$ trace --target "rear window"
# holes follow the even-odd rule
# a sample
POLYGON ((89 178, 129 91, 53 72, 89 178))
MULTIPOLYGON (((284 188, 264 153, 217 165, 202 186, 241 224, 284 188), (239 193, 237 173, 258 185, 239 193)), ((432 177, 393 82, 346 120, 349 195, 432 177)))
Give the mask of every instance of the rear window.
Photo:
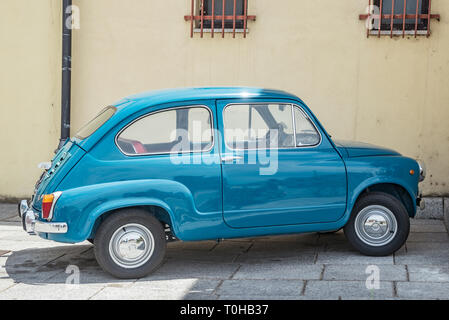
POLYGON ((113 116, 117 109, 113 106, 108 106, 99 113, 95 118, 90 121, 84 126, 76 133, 75 137, 79 139, 84 139, 90 136, 106 122, 113 116))

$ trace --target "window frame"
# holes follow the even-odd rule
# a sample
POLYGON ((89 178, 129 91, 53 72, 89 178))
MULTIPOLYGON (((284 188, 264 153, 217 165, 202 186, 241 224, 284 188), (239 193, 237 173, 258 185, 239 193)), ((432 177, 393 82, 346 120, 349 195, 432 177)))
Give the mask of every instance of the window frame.
POLYGON ((226 105, 223 109, 222 113, 223 127, 223 140, 226 148, 231 151, 243 151, 266 150, 290 150, 310 148, 317 148, 321 145, 322 141, 322 135, 318 127, 309 115, 305 112, 303 107, 295 103, 288 102, 284 102, 270 101, 269 102, 263 101, 256 101, 258 102, 234 103, 230 103, 226 105), (225 135, 226 134, 225 113, 226 109, 231 106, 236 105, 250 105, 253 104, 255 105, 260 104, 272 104, 287 105, 291 106, 291 117, 293 127, 294 143, 295 145, 292 147, 264 148, 247 148, 249 149, 234 148, 228 145, 225 135), (313 145, 297 146, 296 127, 296 120, 294 114, 294 109, 296 106, 299 110, 305 117, 313 126, 319 136, 319 142, 313 145))
MULTIPOLYGON (((211 13, 212 5, 209 9, 209 0, 204 0, 204 16, 233 16, 235 12, 227 12, 225 7, 225 12, 220 14, 211 13)), ((231 30, 234 28, 233 24, 233 20, 229 20, 213 19, 215 21, 214 25, 214 29, 219 30, 223 29, 223 25, 219 26, 215 23, 219 22, 219 24, 225 23, 224 30, 231 30)), ((236 2, 236 16, 243 16, 245 12, 245 0, 236 0, 241 2, 241 8, 238 5, 236 2), (239 15, 240 8, 242 12, 239 15)), ((236 19, 235 28, 237 30, 242 30, 245 28, 245 24, 244 19, 236 19)), ((208 29, 208 31, 212 29, 212 20, 203 19, 203 31, 208 29)), ((201 0, 197 0, 197 7, 196 14, 201 15, 201 0)), ((201 21, 197 21, 196 24, 195 29, 201 29, 201 21)), ((217 8, 217 4, 215 3, 214 9, 218 9, 217 8)), ((232 4, 231 0, 228 2, 232 4)), ((222 7, 218 7, 218 8, 222 9, 222 7)))
MULTIPOLYGON (((377 7, 379 11, 383 11, 383 7, 381 8, 375 4, 386 0, 368 0, 367 13, 361 14, 359 16, 359 20, 365 21, 366 25, 366 33, 368 38, 374 36, 379 38, 382 36, 390 36, 391 39, 394 36, 402 36, 403 39, 406 36, 413 36, 417 39, 417 36, 424 36, 429 37, 431 34, 431 20, 435 19, 440 22, 440 14, 432 13, 432 0, 421 0, 421 12, 416 15, 416 11, 411 14, 406 12, 405 17, 403 13, 391 15, 391 12, 381 13, 383 12, 375 13, 371 12, 372 7, 377 7), (379 29, 371 28, 371 22, 369 25, 368 22, 373 19, 379 19, 379 29), (394 28, 394 19, 403 19, 402 26, 399 30, 394 28), (405 22, 406 19, 415 19, 415 23, 413 28, 409 30, 408 26, 405 22), (382 23, 385 20, 391 24, 389 29, 382 29, 382 23), (424 20, 423 24, 428 26, 427 28, 419 29, 422 28, 422 24, 418 23, 418 19, 424 20), (424 7, 425 3, 427 6, 427 13, 421 13, 426 12, 424 7)), ((409 1, 418 1, 416 0, 406 0, 409 1)), ((397 1, 405 1, 403 0, 394 0, 397 1)))
MULTIPOLYGON (((428 15, 429 3, 430 0, 420 0, 421 11, 418 11, 418 15, 428 15)), ((380 31, 386 31, 391 32, 391 19, 382 19, 382 23, 380 23, 380 31)), ((421 22, 416 25, 418 31, 427 31, 428 26, 427 19, 420 18, 421 22)), ((404 23, 404 31, 415 31, 415 22, 412 23, 404 23)), ((403 22, 396 24, 397 25, 401 25, 401 29, 395 29, 395 25, 393 21, 393 31, 402 31, 403 22)), ((374 5, 380 7, 380 0, 372 0, 374 5)), ((391 15, 391 11, 386 12, 381 13, 383 17, 383 15, 391 15)), ((416 15, 416 11, 410 13, 406 11, 406 15, 416 15)), ((382 0, 384 2, 388 0, 382 0)), ((381 8, 385 10, 385 7, 381 8)), ((413 1, 415 0, 408 0, 413 1)), ((394 0, 389 0, 392 1, 394 0)), ((395 0, 398 1, 400 0, 395 0)))
MULTIPOLYGON (((213 39, 215 33, 220 34, 223 39, 226 33, 231 33, 233 38, 235 38, 236 33, 243 33, 243 38, 246 38, 247 34, 249 31, 247 27, 248 21, 255 21, 257 16, 248 14, 248 0, 244 0, 244 11, 243 15, 237 15, 237 10, 233 11, 232 15, 227 16, 225 15, 215 15, 214 11, 211 15, 205 15, 204 9, 202 5, 206 0, 190 0, 191 2, 190 14, 184 16, 184 20, 190 22, 190 37, 193 38, 195 33, 199 33, 201 38, 203 38, 204 33, 210 33, 213 39), (222 20, 222 24, 221 28, 216 28, 215 25, 209 29, 204 29, 204 22, 209 20, 212 21, 222 20), (227 20, 232 21, 233 25, 232 28, 225 28, 225 23, 227 20), (243 28, 237 28, 236 24, 237 20, 243 20, 243 28), (196 23, 199 23, 200 28, 195 28, 196 23)), ((215 0, 212 0, 214 4, 214 10, 215 8, 215 0)), ((233 0, 223 0, 226 1, 235 1, 233 0)))
POLYGON ((292 109, 293 122, 294 126, 295 142, 295 146, 298 148, 302 148, 317 147, 321 144, 322 140, 322 136, 321 133, 318 128, 314 122, 308 115, 304 110, 304 109, 297 105, 293 104, 292 103, 293 108, 292 109), (296 107, 305 118, 307 120, 310 122, 319 136, 319 141, 315 144, 310 145, 298 146, 297 136, 296 127, 296 118, 294 112, 294 108, 296 107))
POLYGON ((145 156, 161 155, 182 154, 189 154, 210 153, 210 151, 214 149, 215 143, 214 115, 211 108, 209 106, 201 104, 193 105, 173 107, 165 108, 150 112, 140 116, 127 124, 116 134, 114 138, 114 142, 119 151, 124 155, 128 157, 145 156), (121 149, 117 141, 121 133, 138 121, 142 119, 158 113, 166 112, 171 111, 175 111, 181 109, 191 109, 193 108, 199 108, 206 109, 209 113, 211 124, 211 144, 209 148, 205 150, 193 151, 187 151, 165 152, 149 152, 145 153, 133 154, 127 153, 121 149))

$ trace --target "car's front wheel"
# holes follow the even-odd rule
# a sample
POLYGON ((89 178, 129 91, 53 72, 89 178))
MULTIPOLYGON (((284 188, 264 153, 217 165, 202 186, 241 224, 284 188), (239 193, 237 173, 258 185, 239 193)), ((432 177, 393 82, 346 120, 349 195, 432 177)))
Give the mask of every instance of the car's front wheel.
POLYGON ((358 200, 354 207, 350 218, 347 224, 344 228, 344 232, 348 240, 354 248, 364 254, 372 256, 385 256, 393 253, 403 246, 409 235, 410 225, 408 213, 403 204, 396 198, 388 194, 380 192, 372 192, 364 195, 358 200))
POLYGON ((113 214, 103 221, 95 235, 94 244, 94 250, 96 258, 99 264, 105 271, 118 278, 140 278, 150 273, 160 266, 164 258, 166 246, 165 233, 162 224, 153 216, 146 211, 135 209, 126 209, 113 214))

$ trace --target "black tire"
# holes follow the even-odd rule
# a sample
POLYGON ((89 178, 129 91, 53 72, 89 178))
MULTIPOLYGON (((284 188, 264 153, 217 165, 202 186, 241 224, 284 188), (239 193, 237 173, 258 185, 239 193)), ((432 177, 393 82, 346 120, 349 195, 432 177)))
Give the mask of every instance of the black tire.
POLYGON ((141 278, 156 270, 162 263, 165 255, 166 247, 165 231, 162 224, 156 218, 146 211, 137 209, 124 209, 113 214, 103 221, 96 233, 94 241, 94 251, 97 261, 104 271, 118 278, 126 279, 141 278), (111 238, 123 227, 132 224, 137 225, 150 232, 152 238, 153 248, 152 253, 149 253, 142 265, 134 267, 130 266, 124 267, 115 261, 109 249, 111 238))
MULTIPOLYGON (((363 254, 370 256, 386 256, 395 252, 404 245, 409 235, 410 227, 409 215, 403 204, 396 198, 388 194, 380 192, 370 192, 360 197, 353 208, 350 219, 344 228, 345 235, 352 246, 363 254), (367 243, 362 238, 357 232, 355 226, 357 217, 362 211, 365 208, 370 206, 381 206, 386 208, 393 214, 396 221, 396 233, 390 238, 389 242, 382 245, 371 245, 367 243)), ((393 230, 386 234, 393 234, 395 230, 393 230)))

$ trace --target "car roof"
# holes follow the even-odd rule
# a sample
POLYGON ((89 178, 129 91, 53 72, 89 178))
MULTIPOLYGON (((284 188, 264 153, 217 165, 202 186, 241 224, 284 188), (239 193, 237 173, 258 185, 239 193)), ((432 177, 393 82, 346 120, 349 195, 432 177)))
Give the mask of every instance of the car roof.
POLYGON ((190 100, 213 99, 224 99, 247 98, 275 98, 298 99, 298 97, 285 91, 270 89, 250 87, 199 87, 195 88, 185 88, 169 89, 145 92, 126 97, 125 100, 137 102, 140 105, 145 104, 148 106, 155 105, 163 103, 190 100))
POLYGON ((90 150, 104 134, 123 120, 129 121, 129 117, 132 117, 144 110, 146 113, 149 108, 167 103, 174 103, 186 101, 214 100, 223 99, 251 99, 255 98, 278 99, 286 99, 298 101, 306 108, 305 104, 296 96, 287 92, 279 90, 250 87, 200 87, 196 88, 187 88, 169 89, 154 91, 150 91, 129 96, 113 104, 117 110, 113 116, 108 121, 89 137, 76 142, 86 151, 90 150))

